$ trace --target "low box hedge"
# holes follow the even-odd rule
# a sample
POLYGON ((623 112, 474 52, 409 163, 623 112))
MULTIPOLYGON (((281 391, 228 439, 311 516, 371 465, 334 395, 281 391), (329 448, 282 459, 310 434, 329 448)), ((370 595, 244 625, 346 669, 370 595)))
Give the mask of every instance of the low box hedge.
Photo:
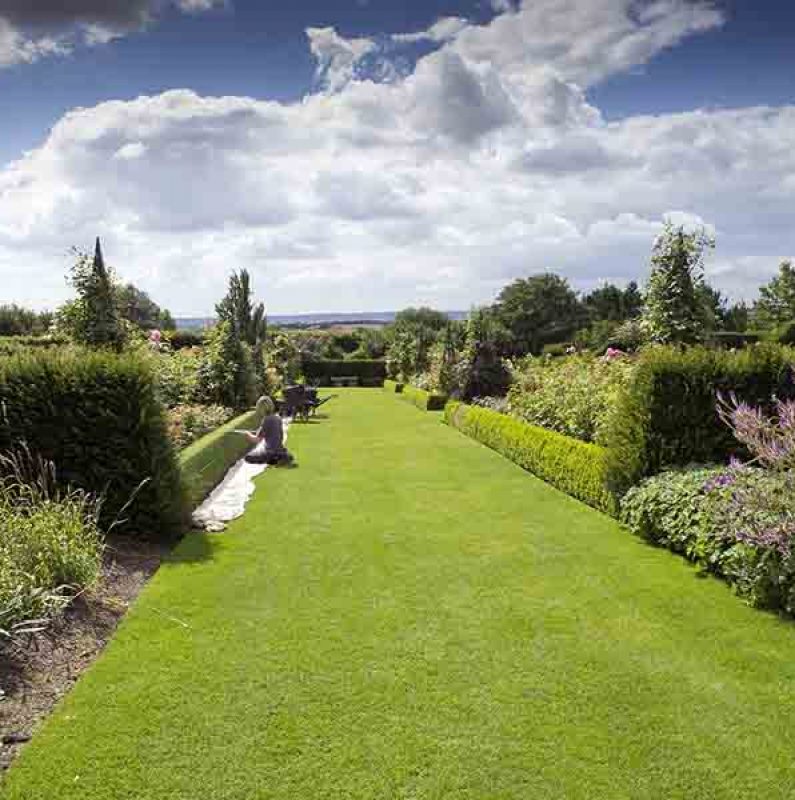
POLYGON ((404 388, 404 384, 398 382, 390 379, 386 379, 383 386, 384 390, 389 393, 402 393, 404 388))
POLYGON ((105 526, 114 521, 125 506, 121 531, 147 538, 171 538, 183 532, 188 512, 176 453, 168 436, 164 409, 156 395, 155 377, 145 361, 135 356, 76 350, 45 349, 0 359, 0 451, 9 451, 26 443, 30 450, 55 463, 59 479, 65 484, 105 495, 102 522, 105 526))
POLYGON ((601 447, 532 425, 493 410, 452 401, 445 406, 445 422, 501 454, 530 472, 568 494, 596 508, 614 516, 617 514, 617 502, 607 485, 607 454, 601 447))
POLYGON ((360 386, 381 387, 386 379, 386 362, 382 360, 304 360, 302 367, 302 371, 307 382, 323 386, 330 386, 332 378, 346 378, 353 377, 358 379, 360 386))
POLYGON ((244 436, 233 431, 241 429, 250 430, 256 428, 259 420, 256 410, 251 410, 234 419, 188 446, 179 454, 179 461, 190 507, 194 508, 202 502, 223 479, 230 467, 246 454, 253 444, 244 436))
POLYGON ((716 410, 717 393, 735 393, 737 398, 771 411, 775 399, 795 399, 795 350, 780 345, 758 344, 736 352, 697 347, 682 349, 667 347, 652 348, 641 354, 629 384, 620 392, 602 443, 608 451, 608 482, 614 492, 621 494, 644 478, 670 468, 696 463, 726 463, 733 454, 743 458, 747 455, 730 430, 720 419, 716 410))
POLYGON ((447 396, 433 393, 405 384, 400 393, 401 398, 413 404, 422 410, 427 411, 443 411, 448 400, 447 396))

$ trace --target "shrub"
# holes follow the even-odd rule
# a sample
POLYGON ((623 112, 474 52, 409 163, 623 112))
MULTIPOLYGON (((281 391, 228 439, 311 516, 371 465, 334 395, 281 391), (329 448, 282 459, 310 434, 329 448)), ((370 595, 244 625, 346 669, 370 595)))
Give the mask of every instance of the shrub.
POLYGON ((735 353, 695 347, 684 350, 665 347, 654 347, 642 353, 628 383, 619 394, 599 441, 609 450, 609 486, 621 494, 641 479, 668 468, 696 463, 724 463, 733 455, 744 456, 746 452, 719 418, 715 405, 717 392, 735 393, 738 397, 767 409, 776 397, 783 399, 795 397, 792 363, 793 351, 776 345, 759 345, 735 353))
POLYGON ((508 395, 508 407, 511 414, 524 421, 588 442, 600 441, 620 389, 629 381, 633 367, 631 359, 625 358, 607 359, 585 354, 554 360, 530 357, 519 362, 514 368, 514 381, 508 395))
POLYGON ((7 451, 25 441, 33 452, 56 464, 63 484, 105 495, 102 524, 109 524, 125 507, 123 530, 147 537, 174 536, 181 531, 186 514, 176 454, 168 438, 163 407, 157 399, 154 376, 149 365, 139 357, 98 352, 65 350, 29 353, 0 361, 0 451, 7 451))
POLYGON ((443 411, 448 399, 446 396, 432 393, 416 387, 408 385, 404 385, 400 397, 425 411, 443 411))
POLYGON ((404 388, 404 384, 395 381, 390 379, 385 379, 383 387, 386 392, 391 393, 402 393, 404 388))
POLYGON ((169 437, 176 448, 181 450, 193 442, 224 424, 234 415, 233 410, 222 406, 179 405, 169 409, 167 416, 169 437))
POLYGON ((103 544, 98 524, 99 503, 93 496, 76 490, 60 491, 55 484, 55 473, 52 465, 22 453, 11 459, 3 458, 4 471, 8 476, 0 485, 0 641, 28 629, 41 627, 47 619, 59 611, 81 590, 93 583, 99 575, 103 544), (36 470, 36 474, 23 476, 36 483, 21 483, 22 476, 17 469, 20 457, 36 470))
POLYGON ((362 386, 382 386, 386 376, 386 362, 381 360, 304 360, 302 369, 305 379, 310 383, 321 385, 330 385, 331 378, 356 377, 362 386))
POLYGON ((751 468, 728 469, 724 467, 660 473, 631 489, 621 501, 621 520, 635 533, 685 556, 706 570, 726 579, 740 595, 755 605, 795 612, 795 560, 790 549, 752 539, 745 535, 746 531, 769 529, 776 518, 792 521, 792 477, 751 468))
POLYGON ((48 349, 65 346, 69 342, 65 337, 51 336, 14 336, 12 337, 0 337, 0 356, 14 355, 24 350, 41 349, 48 349))
POLYGON ((607 513, 616 514, 616 502, 606 485, 606 454, 602 448, 531 425, 489 409, 451 402, 445 408, 445 420, 452 426, 505 456, 510 460, 561 490, 607 513))
POLYGON ((193 349, 183 349, 172 353, 166 352, 151 354, 157 385, 157 393, 162 403, 168 407, 193 403, 197 395, 199 370, 202 360, 202 355, 200 351, 193 349))
POLYGON ((205 335, 203 331, 193 330, 176 330, 171 332, 167 333, 167 339, 173 350, 177 351, 182 349, 200 347, 205 343, 205 335))
POLYGON ((207 343, 198 368, 195 397, 198 402, 208 405, 219 405, 242 409, 252 406, 256 400, 257 391, 254 367, 249 347, 242 341, 235 327, 228 321, 222 321, 207 335, 207 343))
POLYGON ((251 444, 245 436, 234 432, 239 429, 246 430, 255 428, 259 421, 259 414, 252 410, 232 420, 222 427, 203 437, 189 446, 180 454, 179 459, 185 484, 187 488, 189 505, 196 507, 222 480, 230 467, 251 449, 251 444))

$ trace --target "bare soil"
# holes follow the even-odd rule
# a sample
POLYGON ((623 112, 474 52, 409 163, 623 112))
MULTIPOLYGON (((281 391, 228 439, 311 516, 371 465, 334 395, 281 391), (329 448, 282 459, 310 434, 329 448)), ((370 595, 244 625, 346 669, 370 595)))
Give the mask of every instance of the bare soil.
POLYGON ((0 649, 0 770, 6 769, 40 722, 72 687, 80 676, 95 660, 111 638, 121 619, 146 583, 157 570, 166 551, 163 546, 116 539, 109 542, 104 556, 102 575, 96 586, 77 598, 45 631, 30 635, 0 649))

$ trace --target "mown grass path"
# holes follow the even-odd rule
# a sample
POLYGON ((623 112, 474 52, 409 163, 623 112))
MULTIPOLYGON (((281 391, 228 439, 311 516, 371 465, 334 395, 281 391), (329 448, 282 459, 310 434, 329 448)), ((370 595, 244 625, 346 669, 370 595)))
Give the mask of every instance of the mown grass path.
POLYGON ((682 560, 638 542, 607 518, 571 500, 428 415, 377 391, 350 390, 329 405, 329 419, 290 429, 300 469, 266 472, 247 514, 223 536, 189 538, 146 590, 107 651, 22 754, 0 794, 15 800, 186 800, 454 798, 606 798, 790 798, 795 796, 795 627, 746 607, 716 580, 700 579, 682 560))

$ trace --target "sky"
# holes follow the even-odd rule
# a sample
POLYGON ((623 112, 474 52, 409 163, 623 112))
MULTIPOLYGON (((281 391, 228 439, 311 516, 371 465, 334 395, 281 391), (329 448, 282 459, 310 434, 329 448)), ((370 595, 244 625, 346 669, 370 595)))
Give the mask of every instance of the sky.
POLYGON ((71 295, 66 279, 73 247, 87 249, 101 235, 107 260, 125 281, 132 281, 179 317, 210 314, 232 270, 246 268, 271 313, 391 310, 420 303, 453 310, 490 302, 508 281, 543 271, 559 272, 582 292, 604 282, 645 281, 651 247, 666 221, 712 231, 717 243, 707 262, 707 279, 730 297, 751 299, 784 258, 795 256, 795 49, 795 4, 766 0, 319 0, 285 3, 252 0, 0 0, 0 302, 52 309, 71 295))

